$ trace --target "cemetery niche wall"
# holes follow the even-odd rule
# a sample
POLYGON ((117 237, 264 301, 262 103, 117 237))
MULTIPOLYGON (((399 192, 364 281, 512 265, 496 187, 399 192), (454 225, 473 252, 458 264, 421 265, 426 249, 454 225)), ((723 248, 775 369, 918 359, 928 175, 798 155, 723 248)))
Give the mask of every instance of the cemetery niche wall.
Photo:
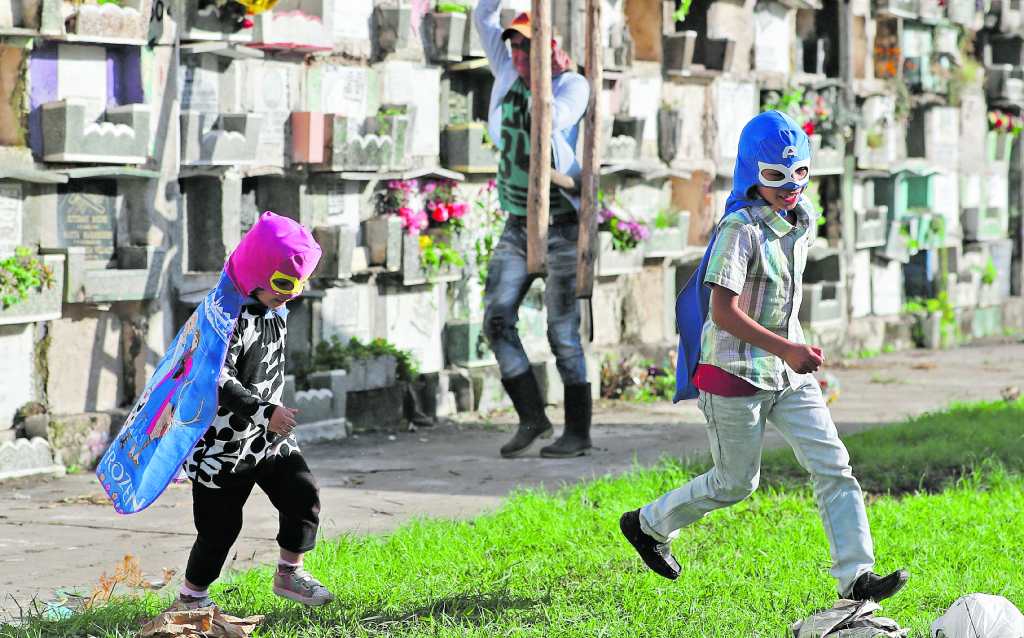
MULTIPOLYGON (((505 223, 494 194, 499 152, 486 127, 493 78, 473 21, 474 2, 396 2, 380 0, 285 0, 249 21, 208 0, 186 3, 168 15, 162 0, 104 3, 45 0, 0 5, 0 239, 0 254, 10 257, 18 247, 53 273, 53 286, 33 289, 26 301, 0 310, 0 324, 51 322, 65 347, 83 321, 141 338, 155 351, 216 279, 227 256, 263 209, 288 215, 313 230, 325 253, 306 300, 296 305, 290 348, 308 354, 330 336, 384 339, 413 352, 426 376, 418 381, 438 411, 495 408, 507 401, 481 325, 488 256, 505 223)), ((672 348, 674 297, 694 268, 729 194, 740 126, 764 108, 791 114, 811 137, 813 167, 808 196, 822 215, 803 293, 807 331, 841 352, 887 343, 903 346, 902 326, 919 320, 913 309, 948 301, 964 336, 992 333, 1019 313, 1024 162, 1019 143, 1024 84, 1020 9, 1011 2, 879 0, 759 0, 624 0, 603 3, 601 120, 592 134, 601 138, 601 208, 590 363, 632 351, 672 348)), ((294 395, 317 417, 307 436, 342 436, 368 393, 347 402, 338 388, 364 373, 334 369, 294 395)), ((528 291, 520 326, 548 401, 561 396, 546 344, 542 282, 528 291)), ((583 63, 585 15, 576 1, 553 6, 554 36, 577 63, 583 63)), ((115 409, 136 388, 107 386, 91 408, 115 409)), ((505 25, 530 2, 505 0, 500 18, 505 25)), ((80 389, 53 402, 63 409, 85 404, 80 389)), ((31 339, 21 336, 11 351, 31 351, 31 339)), ((55 377, 40 386, 72 383, 55 377)))

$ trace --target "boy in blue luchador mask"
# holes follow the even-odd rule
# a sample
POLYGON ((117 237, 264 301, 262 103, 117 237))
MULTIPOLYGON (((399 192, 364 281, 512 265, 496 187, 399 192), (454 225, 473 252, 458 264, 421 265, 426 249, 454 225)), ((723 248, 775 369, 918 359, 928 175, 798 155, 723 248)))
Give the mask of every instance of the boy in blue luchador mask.
POLYGON ((809 472, 832 555, 832 571, 841 597, 858 600, 888 598, 904 586, 910 574, 902 569, 883 577, 874 573, 873 545, 861 489, 850 468, 849 457, 812 373, 823 363, 822 349, 806 344, 798 318, 807 252, 814 239, 818 213, 802 194, 810 178, 811 161, 808 137, 792 119, 774 110, 755 116, 742 130, 734 173, 734 188, 702 263, 680 295, 676 310, 680 334, 677 400, 696 397, 706 418, 714 468, 640 509, 624 513, 619 523, 623 533, 652 571, 670 579, 678 578, 681 568, 668 547, 679 531, 713 510, 733 505, 749 496, 758 484, 765 423, 771 422, 791 446, 802 466, 809 472))

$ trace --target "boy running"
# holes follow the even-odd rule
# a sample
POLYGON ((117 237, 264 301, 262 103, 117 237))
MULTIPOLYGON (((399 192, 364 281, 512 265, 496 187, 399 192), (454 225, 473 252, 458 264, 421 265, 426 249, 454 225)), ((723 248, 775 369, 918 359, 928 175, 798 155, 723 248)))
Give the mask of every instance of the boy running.
POLYGON ((675 580, 682 570, 668 546, 681 530, 711 511, 741 502, 757 488, 765 424, 771 421, 793 449, 799 462, 811 475, 820 514, 830 546, 833 575, 841 598, 880 601, 902 589, 910 574, 902 569, 883 577, 874 573, 873 545, 861 489, 849 466, 849 456, 812 375, 824 361, 821 349, 806 344, 798 318, 807 253, 814 238, 817 214, 802 193, 810 177, 811 161, 808 137, 792 119, 772 110, 757 116, 742 129, 734 175, 734 186, 723 217, 700 267, 680 296, 677 313, 680 325, 679 398, 692 398, 699 390, 699 406, 705 415, 714 468, 638 510, 627 512, 620 518, 620 529, 650 569, 664 577, 675 580), (702 324, 699 341, 695 329, 702 324))

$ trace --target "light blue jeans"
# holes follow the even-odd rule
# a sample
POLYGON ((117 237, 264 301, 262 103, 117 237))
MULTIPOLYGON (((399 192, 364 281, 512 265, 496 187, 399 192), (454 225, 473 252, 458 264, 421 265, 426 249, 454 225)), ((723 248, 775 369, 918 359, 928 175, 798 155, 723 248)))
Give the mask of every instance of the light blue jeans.
POLYGON ((817 384, 807 383, 797 388, 778 391, 761 391, 750 397, 723 397, 700 392, 699 405, 707 421, 707 428, 714 468, 644 507, 639 515, 643 531, 660 542, 670 542, 678 535, 678 531, 703 517, 707 512, 735 504, 749 496, 758 487, 765 423, 772 422, 793 449, 800 464, 810 473, 820 515, 830 547, 832 559, 831 575, 837 580, 840 597, 848 593, 856 579, 874 567, 873 544, 861 489, 851 470, 848 452, 842 442, 817 384))
MULTIPOLYGON (((526 260, 527 238, 526 224, 509 217, 489 263, 484 299, 485 308, 484 329, 496 358, 502 378, 513 378, 530 370, 530 363, 520 339, 517 328, 519 307, 534 277, 528 274, 526 260)), ((578 224, 560 224, 549 226, 547 270, 544 295, 547 314, 547 337, 564 385, 587 384, 586 364, 580 336, 580 315, 576 292, 576 252, 578 224)))

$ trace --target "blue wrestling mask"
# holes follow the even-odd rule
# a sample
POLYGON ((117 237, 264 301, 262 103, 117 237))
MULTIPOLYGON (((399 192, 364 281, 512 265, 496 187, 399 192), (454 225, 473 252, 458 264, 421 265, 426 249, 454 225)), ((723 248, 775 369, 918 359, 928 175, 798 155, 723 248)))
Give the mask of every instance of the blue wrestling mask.
POLYGON ((733 178, 733 188, 726 205, 726 213, 755 205, 759 202, 755 187, 759 185, 790 190, 803 189, 809 183, 811 158, 809 138, 794 120, 779 111, 767 111, 753 118, 742 130, 739 143, 733 178))

